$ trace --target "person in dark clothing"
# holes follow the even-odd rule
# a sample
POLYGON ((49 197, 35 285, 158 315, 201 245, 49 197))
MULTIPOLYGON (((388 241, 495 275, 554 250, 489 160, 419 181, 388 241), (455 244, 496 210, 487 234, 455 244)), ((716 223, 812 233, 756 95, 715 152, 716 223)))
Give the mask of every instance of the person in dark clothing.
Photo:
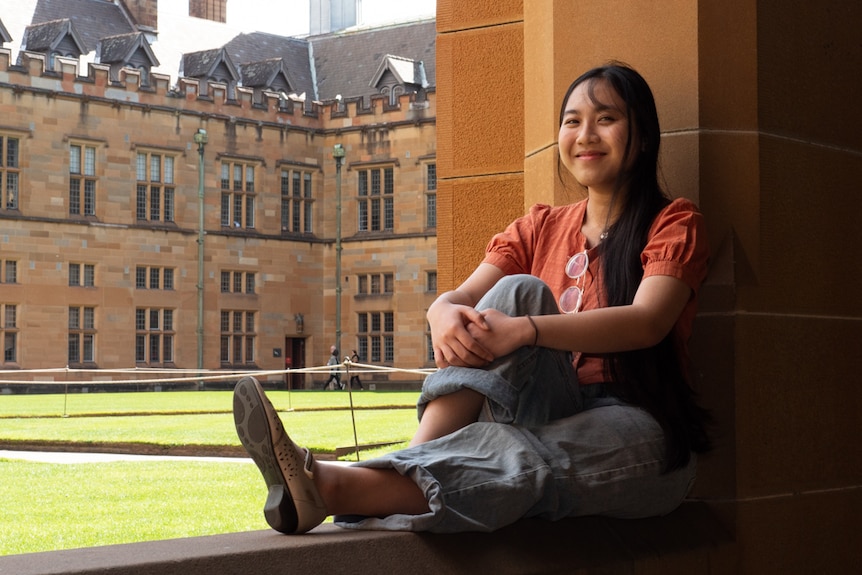
POLYGON ((340 362, 338 358, 339 353, 337 347, 333 346, 331 348, 331 355, 327 363, 328 366, 333 366, 330 372, 330 376, 323 386, 324 391, 328 387, 330 383, 333 383, 333 390, 339 390, 345 388, 341 382, 341 376, 339 366, 340 362))
MULTIPOLYGON (((349 382, 350 388, 356 388, 364 390, 361 380, 358 373, 352 373, 349 382)), ((356 350, 352 350, 352 354, 349 360, 353 363, 357 363, 361 361, 356 350)))

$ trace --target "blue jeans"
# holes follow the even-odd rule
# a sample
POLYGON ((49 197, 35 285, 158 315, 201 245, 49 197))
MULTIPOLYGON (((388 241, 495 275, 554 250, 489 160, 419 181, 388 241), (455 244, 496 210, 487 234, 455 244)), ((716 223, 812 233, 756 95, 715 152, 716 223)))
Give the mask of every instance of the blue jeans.
MULTIPOLYGON (((391 468, 413 479, 426 495, 431 512, 420 515, 393 515, 382 518, 335 516, 335 523, 346 528, 442 532, 493 531, 524 517, 539 517, 554 520, 566 517, 589 515, 635 518, 666 514, 677 507, 689 491, 695 477, 696 459, 693 453, 689 466, 664 474, 665 435, 656 421, 643 409, 627 405, 606 393, 603 385, 579 386, 569 353, 545 348, 524 347, 482 369, 445 367, 426 378, 418 406, 420 419, 425 405, 437 397, 468 387, 483 394, 487 398, 479 421, 438 439, 354 465, 376 468, 391 468)), ((477 305, 477 309, 495 308, 512 316, 559 313, 553 293, 541 280, 527 274, 503 277, 477 305)))

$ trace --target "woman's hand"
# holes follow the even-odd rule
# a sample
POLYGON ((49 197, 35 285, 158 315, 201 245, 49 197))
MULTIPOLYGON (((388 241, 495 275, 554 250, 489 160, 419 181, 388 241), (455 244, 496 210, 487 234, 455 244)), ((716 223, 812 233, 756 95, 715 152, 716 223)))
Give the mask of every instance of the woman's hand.
POLYGON ((427 316, 431 331, 436 365, 441 368, 450 366, 473 367, 482 367, 494 360, 495 356, 478 341, 474 335, 488 329, 485 319, 474 307, 482 297, 504 274, 498 267, 482 262, 468 279, 455 290, 440 295, 429 308, 427 316))
POLYGON ((481 315, 484 320, 485 327, 481 330, 474 324, 468 324, 466 328, 475 341, 492 354, 495 358, 507 355, 519 348, 528 345, 532 345, 537 335, 532 323, 527 317, 511 317, 495 309, 482 310, 481 315))
POLYGON ((488 328, 481 314, 472 307, 438 300, 429 310, 428 317, 431 330, 436 365, 441 368, 450 366, 473 367, 480 367, 486 365, 494 359, 494 355, 482 346, 474 337, 473 333, 480 333, 488 328))

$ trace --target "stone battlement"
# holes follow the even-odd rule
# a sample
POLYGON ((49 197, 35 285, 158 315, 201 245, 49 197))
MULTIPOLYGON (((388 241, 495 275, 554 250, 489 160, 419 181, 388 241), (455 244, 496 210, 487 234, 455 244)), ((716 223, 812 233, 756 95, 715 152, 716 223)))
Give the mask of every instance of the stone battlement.
POLYGON ((296 96, 239 86, 232 88, 225 84, 180 77, 173 86, 169 75, 152 73, 148 82, 143 82, 140 72, 130 68, 120 70, 118 79, 112 79, 109 65, 88 62, 86 74, 81 76, 77 59, 57 57, 52 70, 43 54, 22 51, 20 64, 13 64, 11 50, 0 47, 0 88, 10 88, 16 93, 31 91, 54 97, 59 96, 108 101, 116 106, 127 105, 134 107, 161 108, 218 118, 222 116, 235 121, 281 124, 310 129, 327 129, 329 120, 336 120, 339 129, 350 128, 354 123, 411 122, 434 120, 433 103, 435 93, 432 88, 417 97, 416 93, 399 95, 395 105, 390 104, 389 97, 383 94, 369 98, 347 98, 342 101, 307 101, 296 96), (345 119, 363 117, 361 121, 344 124, 345 119))

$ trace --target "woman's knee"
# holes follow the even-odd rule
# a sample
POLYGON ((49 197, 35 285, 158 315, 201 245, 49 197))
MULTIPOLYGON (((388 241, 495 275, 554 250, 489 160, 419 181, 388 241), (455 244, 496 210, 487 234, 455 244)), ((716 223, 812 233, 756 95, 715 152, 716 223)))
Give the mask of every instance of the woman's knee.
POLYGON ((516 274, 506 276, 499 280, 492 289, 499 289, 508 292, 513 291, 530 292, 534 292, 540 293, 544 290, 549 290, 547 284, 539 278, 535 276, 527 274, 516 274))
POLYGON ((527 274, 517 274, 503 277, 492 287, 477 305, 476 309, 486 309, 491 308, 499 310, 510 315, 523 315, 527 314, 542 315, 557 312, 556 301, 551 289, 540 278, 527 274))

